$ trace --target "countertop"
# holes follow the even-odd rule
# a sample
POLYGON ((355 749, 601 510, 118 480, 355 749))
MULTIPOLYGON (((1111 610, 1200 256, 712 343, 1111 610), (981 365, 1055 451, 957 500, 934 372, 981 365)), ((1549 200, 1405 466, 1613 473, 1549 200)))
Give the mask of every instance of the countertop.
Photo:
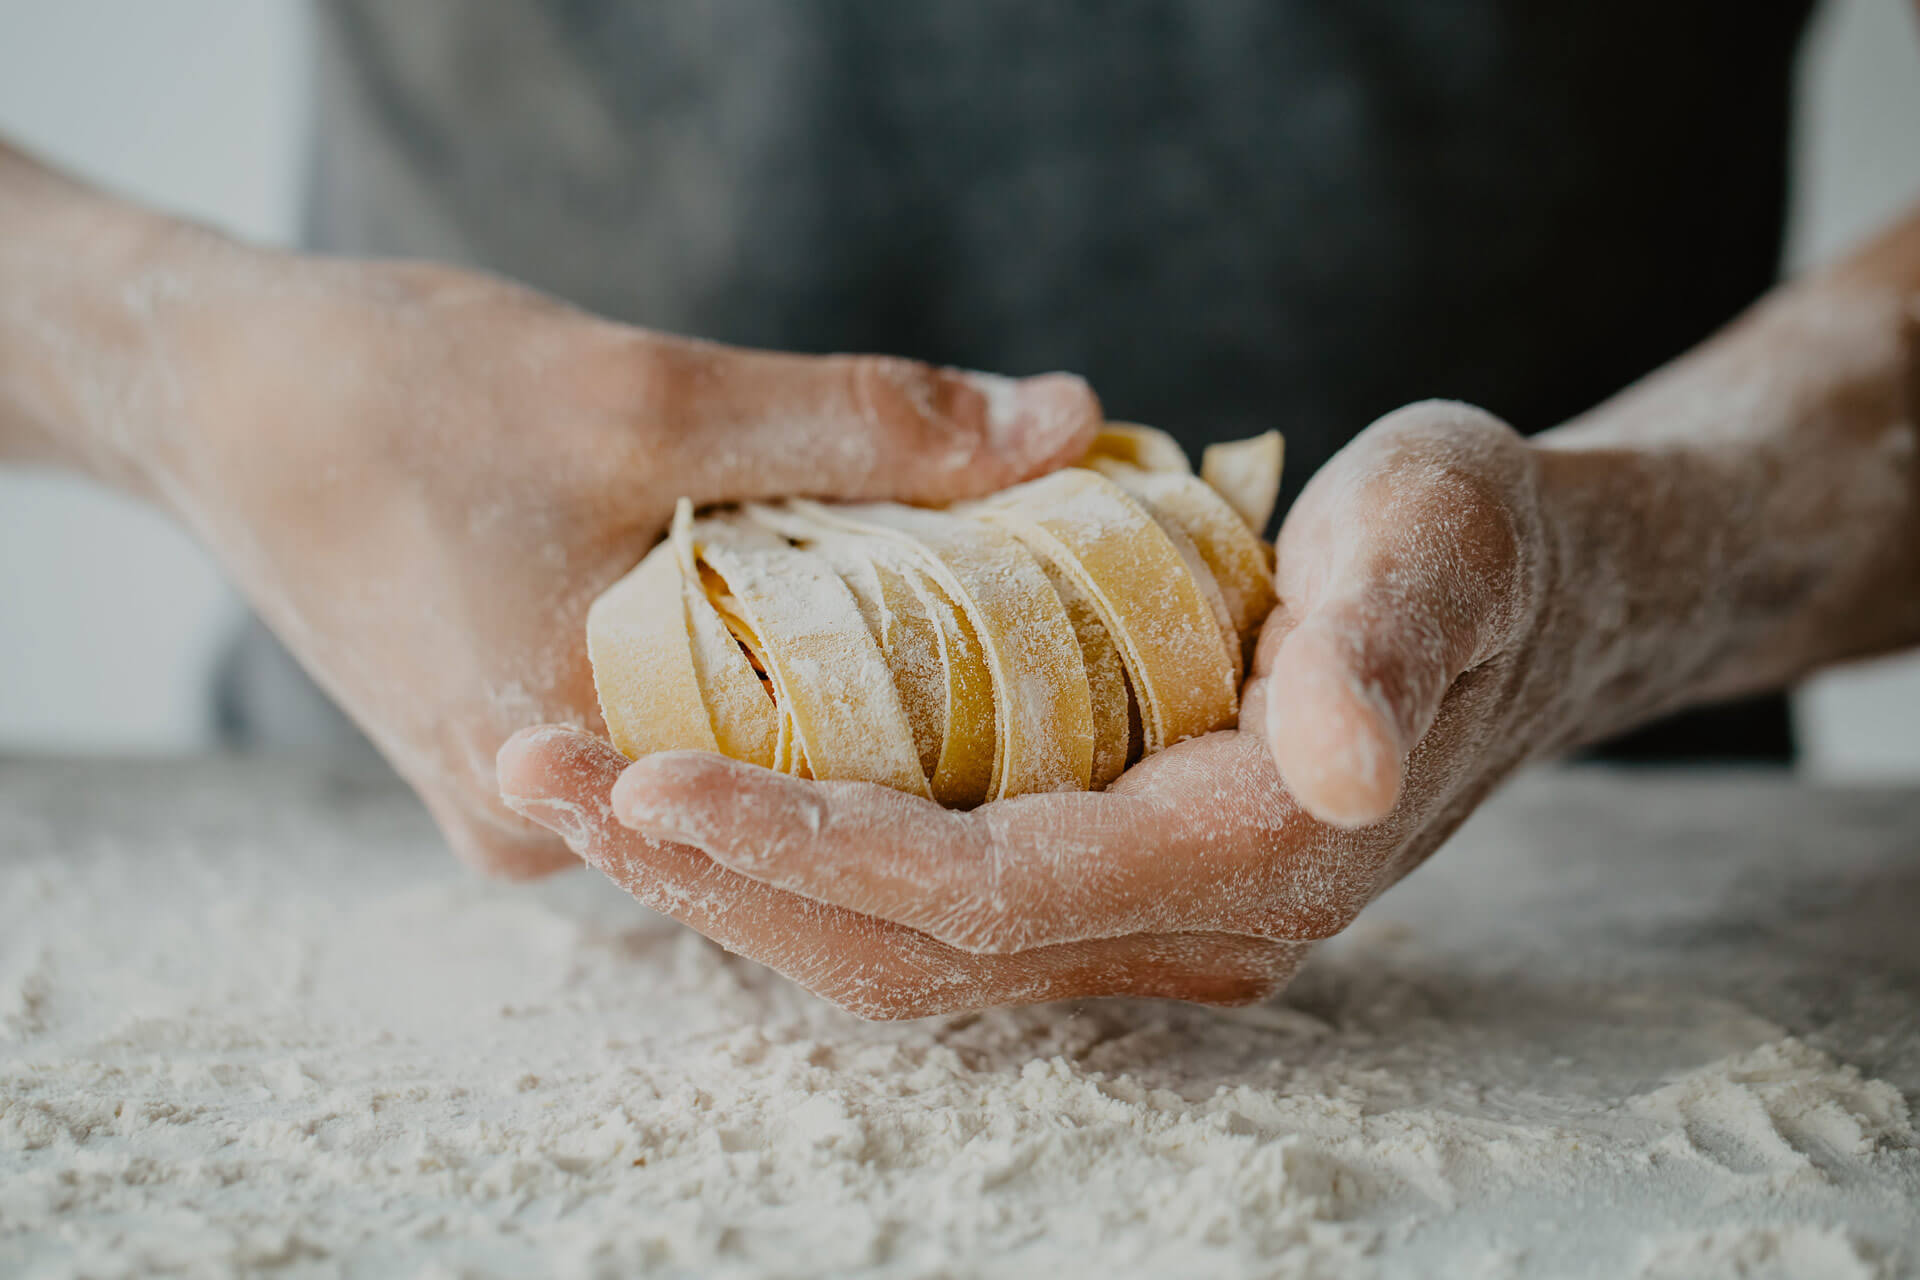
POLYGON ((584 870, 530 887, 483 883, 453 864, 410 796, 378 768, 281 756, 147 762, 0 760, 0 1274, 866 1274, 1499 1275, 1902 1275, 1920 1273, 1920 1153, 1910 1113, 1920 1089, 1920 789, 1832 789, 1777 775, 1543 771, 1511 785, 1427 866, 1324 947, 1280 1000, 1235 1012, 1112 1000, 890 1025, 862 1024, 639 907, 584 870))

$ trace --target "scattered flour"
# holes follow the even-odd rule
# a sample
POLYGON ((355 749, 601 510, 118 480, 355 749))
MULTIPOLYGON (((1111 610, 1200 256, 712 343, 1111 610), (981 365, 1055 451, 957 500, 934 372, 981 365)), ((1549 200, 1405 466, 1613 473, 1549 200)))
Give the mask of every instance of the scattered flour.
MULTIPOLYGON (((1754 888, 1772 863, 1699 843, 1704 820, 1679 825, 1689 859, 1622 853, 1610 869, 1628 902, 1611 910, 1585 880, 1583 841, 1621 838, 1623 823, 1664 812, 1657 786, 1549 776, 1523 782, 1435 864, 1314 960, 1285 1001, 1236 1011, 1117 1001, 889 1025, 860 1023, 653 915, 585 873, 531 887, 480 883, 447 859, 422 818, 390 781, 340 769, 300 770, 283 761, 127 766, 0 764, 0 1275, 435 1274, 1891 1277, 1920 1267, 1913 1241, 1920 1166, 1907 1100, 1896 1085, 1842 1062, 1847 1042, 1882 1064, 1913 1063, 1916 1004, 1895 990, 1848 978, 1859 1000, 1906 998, 1904 1023, 1805 1020, 1689 974, 1826 964, 1807 921, 1834 915, 1834 967, 1920 974, 1910 929, 1861 952, 1864 931, 1834 896, 1781 890, 1800 932, 1779 933, 1760 904, 1742 916, 1745 932, 1711 910, 1754 888), (1667 866, 1668 890, 1650 910, 1642 879, 1667 866)), ((1877 822, 1855 822, 1821 849, 1828 875, 1860 882, 1873 920, 1912 919, 1916 881, 1866 877, 1876 858, 1895 858, 1920 829, 1920 796, 1882 804, 1877 822)), ((1689 811, 1744 813, 1777 829, 1789 813, 1833 816, 1803 791, 1702 783, 1689 811)))
POLYGON ((1644 1280, 1686 1280, 1705 1275, 1730 1276, 1745 1280, 1797 1280, 1802 1277, 1818 1277, 1822 1280, 1873 1280, 1885 1272, 1866 1258, 1846 1233, 1828 1228, 1790 1226, 1728 1229, 1677 1234, 1657 1242, 1639 1271, 1644 1280))

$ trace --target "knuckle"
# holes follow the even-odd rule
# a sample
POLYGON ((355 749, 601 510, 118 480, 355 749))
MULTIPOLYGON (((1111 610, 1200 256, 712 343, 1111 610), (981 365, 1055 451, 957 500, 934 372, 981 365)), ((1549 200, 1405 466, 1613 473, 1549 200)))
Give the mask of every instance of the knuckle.
POLYGON ((586 357, 587 367, 578 385, 594 399, 611 407, 623 425, 673 429, 705 377, 718 377, 718 372, 709 368, 717 357, 694 351, 686 351, 642 333, 624 331, 586 357))
POLYGON ((1443 469, 1438 487, 1445 504, 1440 508, 1448 522, 1453 542, 1484 571, 1508 572, 1519 563, 1522 538, 1518 510, 1509 485, 1501 483, 1500 478, 1455 465, 1443 469))
POLYGON ((1058 401, 1056 411, 1065 416, 1096 426, 1104 421, 1104 410, 1097 393, 1085 378, 1069 372, 1053 372, 1041 376, 1034 381, 1043 382, 1052 390, 1058 401))
POLYGON ((970 376, 896 357, 862 355, 839 357, 847 362, 848 397, 868 438, 869 449, 879 454, 875 461, 908 462, 912 465, 894 478, 898 498, 944 500, 959 496, 955 488, 969 468, 992 459, 986 448, 992 410, 987 396, 970 376))
POLYGON ((882 434, 917 439, 944 421, 938 377, 930 367, 905 358, 863 354, 842 357, 849 398, 866 424, 882 434))
POLYGON ((1515 429, 1494 414, 1468 402, 1442 399, 1425 399, 1404 405, 1378 419, 1371 431, 1399 443, 1420 446, 1444 443, 1457 453, 1463 447, 1472 446, 1478 451, 1503 449, 1520 443, 1521 438, 1515 429))
POLYGON ((1490 658, 1502 637, 1510 633, 1531 591, 1527 547, 1531 541, 1525 514, 1530 508, 1523 490, 1516 486, 1501 487, 1499 482, 1481 474, 1455 477, 1450 485, 1453 505, 1445 531, 1458 553, 1457 572, 1463 576, 1457 590, 1466 610, 1460 626, 1463 643, 1471 644, 1460 665, 1470 667, 1490 658))
POLYGON ((1418 536, 1441 536, 1462 551, 1484 550, 1496 558, 1509 553, 1519 540, 1513 486, 1504 468, 1496 471, 1444 448, 1422 448, 1403 452, 1373 478, 1363 493, 1365 504, 1393 520, 1389 528, 1409 531, 1418 536))
POLYGON ((565 356, 551 362, 536 379, 541 420, 569 419, 574 429, 539 433, 528 441, 544 465, 579 485, 594 512, 630 512, 635 508, 635 478, 651 478, 687 462, 681 451, 699 445, 689 427, 704 380, 719 377, 716 355, 689 350, 637 330, 597 322, 572 334, 565 356))
MULTIPOLYGON (((1402 407, 1378 420, 1307 485, 1281 533, 1282 568, 1290 563, 1289 552, 1308 551, 1307 561, 1325 560, 1328 546, 1347 546, 1359 559, 1350 567, 1377 572, 1429 564, 1434 545, 1449 548, 1448 565, 1476 576, 1496 575, 1518 562, 1535 488, 1535 453, 1511 426, 1477 408, 1456 402, 1424 401, 1402 407), (1355 539, 1345 536, 1356 528, 1369 535, 1355 539)), ((1307 571, 1306 586, 1325 579, 1325 567, 1307 571)))
POLYGON ((1531 568, 1539 541, 1534 456, 1503 423, 1445 438, 1417 438, 1397 444, 1358 491, 1359 503, 1376 535, 1361 545, 1354 565, 1379 605, 1392 606, 1433 630, 1432 642, 1450 662, 1465 667, 1486 659, 1530 598, 1531 568))

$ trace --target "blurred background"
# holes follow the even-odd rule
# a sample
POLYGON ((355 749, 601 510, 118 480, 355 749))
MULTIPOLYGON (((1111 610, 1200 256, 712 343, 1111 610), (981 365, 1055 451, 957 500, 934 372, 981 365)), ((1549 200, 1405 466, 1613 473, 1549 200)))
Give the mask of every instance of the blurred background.
MULTIPOLYGON (((0 0, 0 132, 120 192, 267 242, 292 243, 297 222, 305 100, 305 5, 298 0, 60 0, 0 0)), ((0 751, 161 752, 202 748, 212 741, 208 689, 215 652, 243 611, 219 573, 190 540, 150 511, 64 474, 0 469, 0 751)), ((1826 258, 1920 196, 1920 45, 1908 0, 1827 0, 1803 50, 1793 158, 1797 177, 1786 262, 1789 270, 1826 258)), ((1908 657, 1828 673, 1800 693, 1797 708, 1808 771, 1843 779, 1920 778, 1920 658, 1908 657)))

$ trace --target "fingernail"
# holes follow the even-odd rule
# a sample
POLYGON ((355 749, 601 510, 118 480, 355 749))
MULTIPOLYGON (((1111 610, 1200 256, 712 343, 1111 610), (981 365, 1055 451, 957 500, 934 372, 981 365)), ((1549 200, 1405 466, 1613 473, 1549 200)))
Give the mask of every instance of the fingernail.
POLYGON ((1066 373, 1051 373, 1017 380, 988 374, 971 375, 986 401, 987 440, 995 450, 1032 464, 1050 461, 1063 452, 1084 446, 1101 417, 1098 401, 1084 379, 1066 373))

